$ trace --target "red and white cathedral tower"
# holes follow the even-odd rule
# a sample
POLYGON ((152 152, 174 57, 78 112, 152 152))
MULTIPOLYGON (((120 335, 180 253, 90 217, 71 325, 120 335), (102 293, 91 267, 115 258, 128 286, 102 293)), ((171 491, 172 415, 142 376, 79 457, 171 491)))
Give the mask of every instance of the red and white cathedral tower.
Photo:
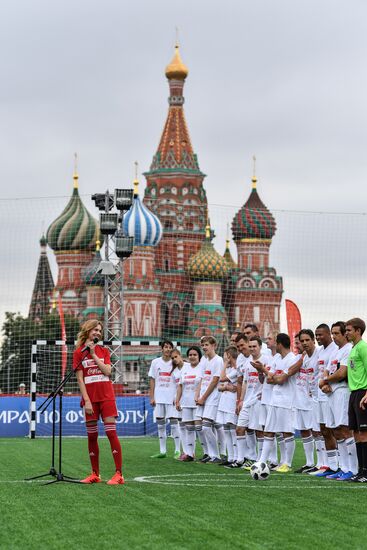
POLYGON ((232 228, 233 238, 237 247, 238 266, 232 270, 231 289, 227 288, 231 297, 231 328, 237 328, 242 329, 246 323, 253 323, 257 325, 262 337, 266 337, 271 330, 279 331, 279 313, 283 290, 282 278, 277 275, 275 268, 269 266, 269 249, 276 230, 276 225, 274 217, 259 197, 257 190, 257 178, 253 175, 252 182, 252 190, 245 204, 236 214, 232 222, 232 228))
POLYGON ((156 268, 162 294, 162 304, 161 309, 163 336, 184 335, 187 330, 188 319, 192 312, 194 297, 193 286, 186 271, 189 258, 199 250, 205 237, 205 228, 207 216, 207 199, 203 184, 205 175, 200 170, 197 157, 193 149, 185 119, 183 107, 184 102, 183 89, 188 70, 181 60, 178 44, 176 45, 173 59, 166 69, 165 73, 168 80, 170 93, 168 114, 159 145, 149 170, 144 174, 147 181, 144 202, 159 218, 163 227, 163 236, 155 251, 156 268))

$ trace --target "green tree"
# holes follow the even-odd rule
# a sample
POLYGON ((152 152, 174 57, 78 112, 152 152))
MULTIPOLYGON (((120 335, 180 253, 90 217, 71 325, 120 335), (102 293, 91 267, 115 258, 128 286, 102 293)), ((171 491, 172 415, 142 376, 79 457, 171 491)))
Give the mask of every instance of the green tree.
MULTIPOLYGON (((3 342, 1 347, 0 386, 3 392, 14 393, 18 388, 20 383, 24 382, 28 391, 30 386, 31 358, 32 340, 43 339, 50 340, 61 339, 61 326, 58 312, 53 312, 43 318, 42 323, 36 323, 30 319, 24 317, 19 313, 7 312, 2 328, 3 342)), ((54 349, 49 347, 48 352, 43 358, 48 361, 52 375, 48 379, 48 385, 56 383, 61 373, 61 348, 54 349)), ((68 340, 75 340, 80 327, 77 319, 69 315, 65 315, 65 327, 68 340)), ((68 352, 68 368, 71 363, 71 354, 68 352)))

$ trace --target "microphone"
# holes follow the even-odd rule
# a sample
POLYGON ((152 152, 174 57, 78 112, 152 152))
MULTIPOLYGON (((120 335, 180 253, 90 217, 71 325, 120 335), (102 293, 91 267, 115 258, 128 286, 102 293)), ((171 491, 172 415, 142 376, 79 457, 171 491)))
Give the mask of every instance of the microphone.
MULTIPOLYGON (((84 346, 86 347, 82 348, 82 353, 87 352, 85 351, 90 351, 90 350, 89 346, 84 346)), ((99 340, 96 336, 93 340, 94 344, 97 344, 99 340)))

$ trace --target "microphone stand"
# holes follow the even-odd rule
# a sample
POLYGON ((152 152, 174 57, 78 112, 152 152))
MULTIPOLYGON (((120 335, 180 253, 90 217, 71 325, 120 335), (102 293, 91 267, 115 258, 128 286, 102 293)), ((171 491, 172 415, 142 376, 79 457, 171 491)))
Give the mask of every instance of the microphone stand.
POLYGON ((60 382, 55 389, 53 389, 46 399, 38 408, 41 414, 43 414, 52 400, 53 411, 52 430, 52 451, 51 466, 49 472, 26 479, 28 481, 41 478, 50 475, 54 477, 55 479, 43 484, 46 485, 59 482, 80 483, 80 481, 74 478, 67 476, 62 473, 62 426, 63 420, 62 415, 63 405, 62 407, 63 389, 64 387, 74 373, 72 369, 60 382), (58 472, 55 467, 55 448, 56 432, 55 427, 56 421, 55 417, 56 407, 56 399, 59 395, 59 430, 58 437, 59 435, 58 472))

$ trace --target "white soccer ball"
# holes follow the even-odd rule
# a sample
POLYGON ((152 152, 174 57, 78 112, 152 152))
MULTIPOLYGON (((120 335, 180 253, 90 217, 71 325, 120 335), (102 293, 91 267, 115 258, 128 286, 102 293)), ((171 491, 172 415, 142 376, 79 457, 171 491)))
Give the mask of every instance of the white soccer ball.
POLYGON ((270 471, 268 465, 264 462, 256 462, 251 466, 250 471, 250 473, 253 479, 256 480, 264 480, 268 478, 270 474, 270 471))

